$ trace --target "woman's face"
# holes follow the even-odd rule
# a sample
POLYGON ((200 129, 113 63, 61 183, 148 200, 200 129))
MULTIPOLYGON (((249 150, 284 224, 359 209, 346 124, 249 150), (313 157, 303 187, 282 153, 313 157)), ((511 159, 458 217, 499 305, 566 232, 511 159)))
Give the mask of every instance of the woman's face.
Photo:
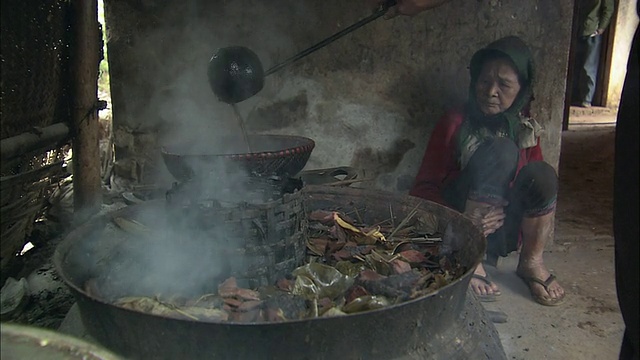
POLYGON ((510 60, 506 58, 499 58, 486 61, 483 65, 477 80, 475 88, 476 96, 476 101, 480 110, 486 115, 495 115, 503 112, 510 108, 517 96, 521 88, 517 71, 510 60))

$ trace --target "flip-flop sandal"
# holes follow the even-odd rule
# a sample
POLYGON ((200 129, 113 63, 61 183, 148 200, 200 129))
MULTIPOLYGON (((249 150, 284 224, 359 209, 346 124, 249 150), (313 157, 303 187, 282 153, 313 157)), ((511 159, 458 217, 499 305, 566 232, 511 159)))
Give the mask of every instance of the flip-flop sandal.
POLYGON ((556 306, 562 304, 564 300, 566 293, 564 293, 559 297, 555 299, 549 298, 542 296, 534 294, 531 287, 532 283, 540 284, 544 288, 547 293, 549 293, 549 287, 556 279, 555 275, 552 274, 544 281, 536 277, 532 277, 519 275, 527 284, 531 292, 533 299, 540 304, 547 306, 556 306))
MULTIPOLYGON (((478 294, 474 292, 475 296, 482 302, 493 302, 497 300, 496 297, 502 294, 501 293, 500 291, 496 291, 490 294, 478 294)), ((489 275, 484 276, 477 274, 473 273, 475 274, 472 274, 472 278, 478 279, 484 282, 488 285, 492 285, 493 283, 491 280, 489 275)))

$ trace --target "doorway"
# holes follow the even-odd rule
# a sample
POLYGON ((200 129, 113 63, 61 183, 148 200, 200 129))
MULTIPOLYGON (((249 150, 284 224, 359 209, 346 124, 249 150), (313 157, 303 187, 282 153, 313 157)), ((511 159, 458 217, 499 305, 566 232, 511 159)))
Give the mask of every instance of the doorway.
MULTIPOLYGON (((582 66, 581 62, 584 54, 582 47, 579 42, 579 33, 581 30, 581 17, 583 13, 585 4, 583 0, 574 0, 574 11, 572 21, 572 27, 565 97, 565 108, 563 122, 563 130, 567 130, 569 125, 569 119, 571 112, 571 107, 579 106, 581 102, 579 95, 579 84, 582 66)), ((589 110, 592 113, 602 111, 607 111, 607 100, 615 34, 616 21, 619 5, 617 0, 614 3, 614 13, 609 25, 606 30, 601 36, 601 42, 599 54, 598 71, 594 96, 591 104, 594 108, 589 110)))

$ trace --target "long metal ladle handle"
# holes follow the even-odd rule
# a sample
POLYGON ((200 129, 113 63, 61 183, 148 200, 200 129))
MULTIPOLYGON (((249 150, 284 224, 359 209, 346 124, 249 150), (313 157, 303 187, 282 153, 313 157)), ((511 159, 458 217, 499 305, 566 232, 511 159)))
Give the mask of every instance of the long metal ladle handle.
POLYGON ((344 36, 353 31, 384 15, 388 10, 390 8, 396 5, 397 1, 395 0, 392 0, 383 2, 373 14, 338 32, 322 41, 306 49, 286 60, 268 69, 264 74, 265 77, 312 53, 313 52, 344 36))

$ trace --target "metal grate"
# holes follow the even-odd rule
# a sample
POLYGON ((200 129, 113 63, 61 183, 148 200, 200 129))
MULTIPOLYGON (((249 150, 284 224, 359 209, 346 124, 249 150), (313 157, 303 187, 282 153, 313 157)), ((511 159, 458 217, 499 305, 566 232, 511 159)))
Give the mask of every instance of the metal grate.
POLYGON ((235 276, 242 286, 254 288, 275 283, 303 263, 306 247, 307 221, 303 206, 303 199, 299 190, 291 194, 284 194, 282 198, 261 203, 240 202, 232 206, 218 206, 205 208, 197 204, 188 206, 173 206, 167 202, 170 221, 174 227, 215 242, 220 246, 219 251, 224 254, 225 264, 219 264, 223 270, 219 280, 222 281, 230 276, 235 276))

